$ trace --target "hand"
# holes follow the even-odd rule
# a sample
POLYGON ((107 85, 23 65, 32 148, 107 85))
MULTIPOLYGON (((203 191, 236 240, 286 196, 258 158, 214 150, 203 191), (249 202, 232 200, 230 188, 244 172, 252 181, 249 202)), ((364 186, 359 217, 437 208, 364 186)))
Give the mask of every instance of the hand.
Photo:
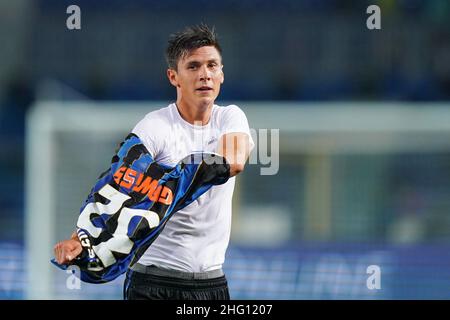
POLYGON ((67 264, 78 256, 82 251, 82 247, 80 241, 77 239, 72 238, 72 239, 62 241, 57 243, 54 248, 54 253, 56 260, 59 264, 67 264))

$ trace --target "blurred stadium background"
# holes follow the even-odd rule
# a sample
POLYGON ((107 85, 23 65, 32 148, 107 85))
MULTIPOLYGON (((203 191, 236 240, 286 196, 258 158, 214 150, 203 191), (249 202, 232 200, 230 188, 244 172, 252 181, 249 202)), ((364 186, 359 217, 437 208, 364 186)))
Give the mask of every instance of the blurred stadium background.
POLYGON ((0 185, 0 299, 121 299, 122 278, 105 285, 81 285, 81 290, 69 290, 65 284, 69 276, 48 263, 54 241, 69 236, 77 217, 79 208, 96 177, 108 164, 117 143, 144 114, 175 99, 175 92, 165 78, 164 51, 168 35, 187 25, 202 22, 216 26, 222 42, 226 79, 218 103, 238 103, 247 114, 252 128, 279 129, 280 166, 277 175, 260 176, 261 165, 249 165, 235 189, 232 237, 225 266, 234 299, 450 299, 450 0, 384 0, 376 1, 316 0, 126 1, 0 0, 0 122, 2 179, 0 185), (72 4, 80 5, 82 30, 70 32, 66 27, 66 7, 72 4), (366 9, 372 3, 381 7, 382 30, 370 31, 366 28, 366 9), (379 265, 381 272, 381 290, 369 290, 366 285, 368 265, 379 265))

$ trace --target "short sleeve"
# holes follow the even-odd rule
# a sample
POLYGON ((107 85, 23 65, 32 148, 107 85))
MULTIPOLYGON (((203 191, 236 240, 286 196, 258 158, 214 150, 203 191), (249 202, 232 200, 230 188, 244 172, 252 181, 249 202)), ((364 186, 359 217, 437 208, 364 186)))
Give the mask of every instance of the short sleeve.
POLYGON ((249 125, 247 118, 245 114, 238 106, 234 105, 229 105, 231 106, 225 107, 221 121, 222 134, 225 134, 235 132, 246 133, 249 137, 250 146, 250 150, 252 150, 254 146, 254 142, 251 135, 249 125))
POLYGON ((161 149, 161 142, 158 138, 156 133, 152 129, 156 127, 149 124, 151 121, 147 115, 145 118, 138 122, 134 128, 133 127, 132 133, 136 134, 141 140, 153 158, 156 159, 161 149))

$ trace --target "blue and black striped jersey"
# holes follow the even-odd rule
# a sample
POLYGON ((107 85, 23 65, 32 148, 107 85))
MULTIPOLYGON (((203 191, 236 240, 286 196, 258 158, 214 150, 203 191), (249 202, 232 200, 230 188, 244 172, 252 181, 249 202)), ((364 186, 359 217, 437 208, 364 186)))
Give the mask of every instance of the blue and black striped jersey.
MULTIPOLYGON (((80 215, 77 222, 77 233, 84 252, 71 263, 80 267, 80 277, 82 281, 93 283, 102 283, 110 281, 122 274, 133 264, 138 261, 141 256, 156 238, 172 215, 189 204, 211 188, 212 186, 225 183, 229 177, 230 168, 223 157, 213 153, 198 153, 189 155, 172 168, 156 163, 136 134, 129 134, 119 147, 112 160, 111 165, 98 179, 80 210, 80 215)), ((52 262, 61 268, 66 269, 68 265, 60 265, 53 259, 52 262)))

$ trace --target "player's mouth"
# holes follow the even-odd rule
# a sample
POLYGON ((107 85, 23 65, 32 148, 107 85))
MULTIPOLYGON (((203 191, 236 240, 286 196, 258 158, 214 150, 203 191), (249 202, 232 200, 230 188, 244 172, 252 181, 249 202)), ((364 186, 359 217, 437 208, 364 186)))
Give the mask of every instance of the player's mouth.
POLYGON ((208 86, 203 86, 198 88, 197 87, 196 91, 205 92, 211 91, 214 89, 208 86))

